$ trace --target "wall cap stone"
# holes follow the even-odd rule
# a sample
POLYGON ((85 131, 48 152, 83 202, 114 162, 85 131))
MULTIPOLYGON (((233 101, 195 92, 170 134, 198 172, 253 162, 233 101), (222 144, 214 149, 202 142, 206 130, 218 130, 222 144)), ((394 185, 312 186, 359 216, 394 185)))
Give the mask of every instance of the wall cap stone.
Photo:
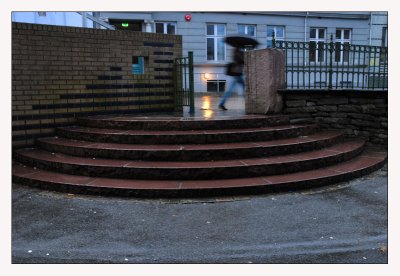
POLYGON ((388 94, 388 90, 369 90, 347 89, 334 90, 322 89, 309 89, 311 90, 304 89, 300 90, 292 89, 281 89, 277 92, 283 95, 285 94, 298 95, 316 95, 339 96, 353 96, 351 97, 358 96, 362 97, 387 96, 388 94))

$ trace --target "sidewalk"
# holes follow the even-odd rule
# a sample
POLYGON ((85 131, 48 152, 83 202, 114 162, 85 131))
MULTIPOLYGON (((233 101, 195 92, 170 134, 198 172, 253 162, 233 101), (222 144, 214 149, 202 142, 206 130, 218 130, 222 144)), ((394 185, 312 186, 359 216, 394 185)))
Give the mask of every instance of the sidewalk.
POLYGON ((228 197, 201 199, 164 199, 142 200, 131 198, 98 197, 57 193, 33 189, 18 185, 13 185, 12 212, 12 263, 387 263, 387 165, 383 169, 363 178, 318 189, 299 192, 240 197, 228 197))

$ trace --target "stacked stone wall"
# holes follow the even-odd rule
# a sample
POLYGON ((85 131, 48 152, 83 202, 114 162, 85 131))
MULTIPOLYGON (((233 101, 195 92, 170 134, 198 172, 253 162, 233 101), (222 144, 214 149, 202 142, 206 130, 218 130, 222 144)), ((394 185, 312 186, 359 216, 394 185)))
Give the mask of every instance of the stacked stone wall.
POLYGON ((369 143, 387 146, 388 138, 388 96, 387 91, 285 91, 280 93, 284 96, 284 106, 283 113, 288 114, 292 123, 314 122, 327 129, 341 129, 350 137, 364 137, 369 143))

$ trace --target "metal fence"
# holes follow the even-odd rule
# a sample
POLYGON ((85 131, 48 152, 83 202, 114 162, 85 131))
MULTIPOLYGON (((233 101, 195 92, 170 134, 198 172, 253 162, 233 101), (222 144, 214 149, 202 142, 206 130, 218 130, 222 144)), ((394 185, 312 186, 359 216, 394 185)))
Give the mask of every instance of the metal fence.
POLYGON ((194 114, 194 81, 193 58, 193 52, 188 52, 188 57, 176 58, 174 62, 174 92, 175 106, 176 110, 181 111, 184 106, 189 106, 189 113, 194 114))
POLYGON ((272 46, 277 49, 283 49, 286 57, 286 76, 285 80, 287 89, 351 89, 374 90, 386 90, 388 87, 388 47, 383 47, 360 45, 353 45, 346 43, 333 42, 333 38, 331 35, 330 42, 304 42, 284 41, 272 40, 272 46))

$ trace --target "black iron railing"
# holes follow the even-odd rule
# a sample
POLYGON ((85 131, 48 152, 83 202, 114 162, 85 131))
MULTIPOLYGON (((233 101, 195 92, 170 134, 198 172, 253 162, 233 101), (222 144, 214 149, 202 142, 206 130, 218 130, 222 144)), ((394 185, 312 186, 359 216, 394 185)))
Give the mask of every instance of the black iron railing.
POLYGON ((319 42, 306 42, 280 41, 273 39, 272 44, 274 48, 284 50, 286 59, 285 69, 286 71, 286 89, 342 89, 385 90, 388 88, 388 47, 368 46, 334 42, 332 36, 329 43, 319 42))
POLYGON ((193 58, 193 52, 188 52, 188 57, 176 58, 174 62, 174 88, 175 96, 174 94, 175 102, 175 106, 176 110, 181 111, 184 106, 189 106, 189 113, 194 114, 194 81, 193 58))

